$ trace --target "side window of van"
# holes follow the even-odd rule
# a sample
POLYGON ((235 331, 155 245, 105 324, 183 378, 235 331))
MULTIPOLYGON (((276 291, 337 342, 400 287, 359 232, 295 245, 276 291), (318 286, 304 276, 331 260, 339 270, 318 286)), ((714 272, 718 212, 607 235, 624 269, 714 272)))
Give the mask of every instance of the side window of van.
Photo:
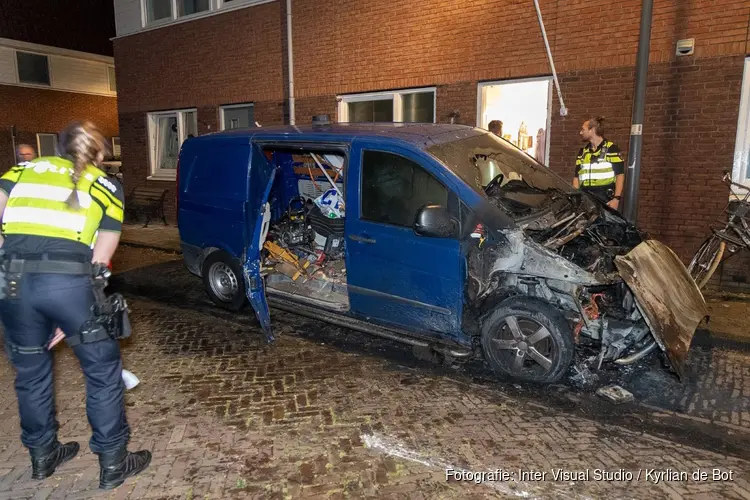
POLYGON ((425 204, 438 204, 448 208, 449 191, 438 181, 418 164, 411 160, 395 154, 376 151, 363 151, 361 198, 361 219, 405 227, 413 227, 417 211, 425 204))

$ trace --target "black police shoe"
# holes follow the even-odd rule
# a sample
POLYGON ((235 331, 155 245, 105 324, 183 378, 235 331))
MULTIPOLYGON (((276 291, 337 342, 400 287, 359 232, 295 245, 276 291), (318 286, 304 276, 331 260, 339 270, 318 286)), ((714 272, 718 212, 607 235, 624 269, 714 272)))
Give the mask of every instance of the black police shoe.
POLYGON ((124 447, 115 452, 99 454, 100 472, 100 489, 110 490, 117 487, 124 483, 125 479, 137 475, 149 466, 151 459, 151 453, 146 450, 131 452, 127 451, 126 447, 124 447))
POLYGON ((80 448, 78 442, 71 442, 63 444, 56 440, 51 444, 42 448, 34 448, 30 449, 32 465, 32 478, 39 480, 44 479, 52 475, 57 467, 76 456, 80 448))

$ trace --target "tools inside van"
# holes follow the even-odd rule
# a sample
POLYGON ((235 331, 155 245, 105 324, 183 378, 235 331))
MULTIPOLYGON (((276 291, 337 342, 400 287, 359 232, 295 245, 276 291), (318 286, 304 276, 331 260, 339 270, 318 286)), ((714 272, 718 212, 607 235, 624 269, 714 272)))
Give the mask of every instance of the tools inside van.
POLYGON ((262 252, 263 272, 269 293, 303 295, 323 306, 339 310, 348 309, 348 297, 346 293, 345 244, 344 236, 345 216, 345 205, 343 197, 344 156, 340 154, 274 152, 270 157, 280 168, 281 178, 275 183, 268 201, 276 207, 276 217, 272 217, 262 252))

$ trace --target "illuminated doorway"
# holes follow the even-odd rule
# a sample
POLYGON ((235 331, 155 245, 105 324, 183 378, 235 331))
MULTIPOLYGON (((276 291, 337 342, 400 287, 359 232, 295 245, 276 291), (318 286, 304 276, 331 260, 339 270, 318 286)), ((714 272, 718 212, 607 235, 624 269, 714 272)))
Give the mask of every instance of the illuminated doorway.
POLYGON ((542 77, 529 79, 480 83, 478 89, 478 110, 477 125, 485 130, 494 119, 502 122, 502 137, 512 143, 544 165, 548 165, 550 135, 552 84, 552 77, 542 77))

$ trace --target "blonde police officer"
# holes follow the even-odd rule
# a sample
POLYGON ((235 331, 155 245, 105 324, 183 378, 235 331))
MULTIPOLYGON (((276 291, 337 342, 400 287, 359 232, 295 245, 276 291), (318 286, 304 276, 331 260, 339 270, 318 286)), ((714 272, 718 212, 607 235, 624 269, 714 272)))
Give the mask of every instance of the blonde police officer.
POLYGON ((585 121, 580 132, 580 136, 586 145, 580 149, 577 157, 575 175, 572 182, 574 187, 579 188, 594 195, 614 209, 618 209, 625 182, 624 175, 625 165, 618 146, 604 137, 603 132, 603 117, 591 117, 585 121))
POLYGON ((0 178, 0 208, 6 281, 5 297, 0 302, 0 318, 4 326, 6 352, 16 371, 16 388, 21 424, 21 441, 30 450, 33 479, 43 479, 52 475, 58 466, 74 457, 80 449, 76 442, 63 444, 58 441, 54 401, 52 351, 48 349, 57 326, 61 328, 79 361, 86 380, 87 416, 92 429, 90 449, 100 457, 100 488, 111 489, 148 467, 152 456, 149 451, 128 452, 127 448, 130 432, 125 413, 120 344, 103 331, 93 333, 81 328, 91 317, 94 298, 92 283, 93 264, 108 263, 118 246, 124 210, 122 187, 99 169, 108 144, 92 123, 75 121, 62 131, 59 138, 60 157, 42 157, 13 167, 0 178))

